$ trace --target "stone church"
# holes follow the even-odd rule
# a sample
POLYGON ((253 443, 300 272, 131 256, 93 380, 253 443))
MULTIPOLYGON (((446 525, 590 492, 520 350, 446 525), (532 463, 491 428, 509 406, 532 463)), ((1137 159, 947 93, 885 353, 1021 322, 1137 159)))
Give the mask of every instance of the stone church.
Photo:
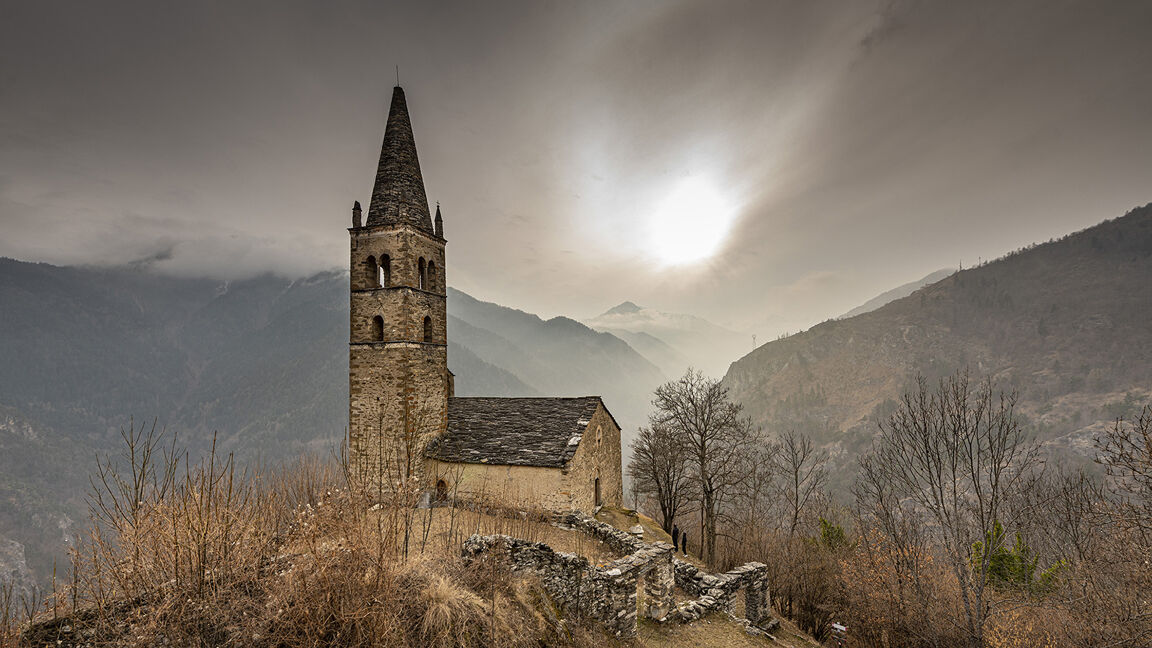
POLYGON ((353 207, 350 248, 349 461, 356 478, 369 488, 425 493, 437 499, 464 498, 517 506, 590 511, 599 506, 622 504, 620 428, 598 396, 575 398, 471 398, 454 396, 454 377, 448 369, 444 223, 439 205, 431 218, 404 93, 398 86, 393 93, 367 218, 357 201, 353 207))

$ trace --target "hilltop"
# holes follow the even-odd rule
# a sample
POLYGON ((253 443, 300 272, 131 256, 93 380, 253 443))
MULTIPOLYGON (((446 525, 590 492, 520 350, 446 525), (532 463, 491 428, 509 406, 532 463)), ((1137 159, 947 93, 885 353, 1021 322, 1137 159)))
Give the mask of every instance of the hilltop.
MULTIPOLYGON (((134 417, 175 433, 194 456, 204 452, 218 431, 218 447, 249 463, 274 463, 306 454, 329 456, 343 439, 348 418, 348 275, 329 271, 298 280, 268 275, 232 282, 158 275, 129 268, 62 267, 0 258, 0 480, 0 572, 15 573, 22 584, 43 583, 86 517, 84 498, 96 456, 119 452, 120 431, 134 417)), ((563 317, 549 320, 449 291, 449 364, 460 396, 604 395, 621 423, 630 428, 643 421, 651 390, 665 379, 661 372, 624 341, 563 317)))
MULTIPOLYGON (((933 380, 967 366, 975 377, 992 377, 1001 388, 1019 392, 1018 411, 1052 453, 1087 456, 1092 436, 1119 415, 1131 415, 1152 391, 1152 211, 1152 204, 1063 238, 1023 249, 978 267, 960 271, 872 311, 846 319, 826 321, 806 331, 765 344, 733 364, 723 381, 756 421, 774 433, 793 428, 811 435, 830 449, 836 462, 848 467, 870 442, 878 421, 888 414, 919 373, 933 380)), ((840 471, 843 487, 855 471, 840 471)))
POLYGON ((886 291, 849 311, 836 319, 845 319, 872 311, 900 298, 906 297, 924 286, 935 283, 956 272, 955 268, 945 268, 934 272, 918 280, 907 283, 886 291))

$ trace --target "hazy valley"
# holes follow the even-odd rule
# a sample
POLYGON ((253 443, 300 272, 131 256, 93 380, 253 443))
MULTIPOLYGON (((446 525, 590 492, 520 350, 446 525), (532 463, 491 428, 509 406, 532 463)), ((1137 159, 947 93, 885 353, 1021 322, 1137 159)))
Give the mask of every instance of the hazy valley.
MULTIPOLYGON (((31 573, 42 581, 86 518, 85 494, 96 457, 120 452, 120 433, 132 417, 164 427, 195 455, 206 450, 215 432, 221 448, 249 462, 272 464, 306 453, 332 457, 344 437, 347 414, 347 274, 325 273, 295 281, 269 276, 234 282, 165 277, 126 268, 67 268, 2 259, 0 267, 0 421, 0 567, 27 582, 31 573)), ((646 418, 653 389, 683 370, 681 364, 656 366, 679 353, 653 336, 636 333, 637 346, 564 317, 547 320, 449 289, 449 366, 456 375, 456 393, 461 396, 583 396, 601 393, 622 425, 628 441, 646 418)))
MULTIPOLYGON (((603 395, 623 427, 625 447, 646 420, 655 388, 695 366, 721 374, 731 396, 770 438, 796 430, 830 455, 829 490, 844 502, 860 456, 869 450, 879 427, 920 375, 932 382, 962 369, 1019 394, 1018 413, 1029 435, 1043 441, 1047 455, 1091 465, 1095 439, 1118 416, 1133 418, 1152 395, 1152 209, 1149 205, 1089 229, 963 271, 943 271, 885 293, 843 316, 761 346, 735 361, 746 337, 690 315, 665 313, 626 302, 582 323, 562 316, 548 320, 448 289, 449 362, 459 396, 603 395)), ((194 454, 203 453, 217 432, 219 447, 250 465, 273 464, 306 453, 331 457, 343 439, 347 410, 347 274, 327 272, 296 281, 270 276, 227 283, 160 276, 130 268, 69 268, 4 259, 0 264, 0 485, 0 570, 25 589, 44 582, 85 521, 86 494, 96 455, 116 454, 128 419, 156 420, 194 454)))

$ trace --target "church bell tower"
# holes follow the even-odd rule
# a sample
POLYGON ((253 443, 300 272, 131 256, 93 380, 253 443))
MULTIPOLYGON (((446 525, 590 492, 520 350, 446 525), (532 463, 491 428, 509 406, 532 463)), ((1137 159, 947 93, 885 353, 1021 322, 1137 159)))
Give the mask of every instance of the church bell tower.
POLYGON ((399 488, 424 489, 424 450, 428 442, 445 431, 451 380, 447 366, 445 252, 442 219, 438 206, 433 226, 403 89, 397 86, 393 93, 376 176, 366 220, 357 201, 353 208, 350 238, 349 449, 349 461, 354 477, 371 490, 390 491, 399 488))

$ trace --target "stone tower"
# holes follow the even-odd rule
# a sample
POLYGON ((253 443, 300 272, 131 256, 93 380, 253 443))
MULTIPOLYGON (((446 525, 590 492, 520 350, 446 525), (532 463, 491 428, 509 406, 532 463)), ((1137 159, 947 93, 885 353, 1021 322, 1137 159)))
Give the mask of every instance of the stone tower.
POLYGON ((359 202, 354 203, 350 238, 349 457, 353 473, 370 488, 388 491, 401 484, 424 489, 424 448, 429 441, 445 431, 451 383, 446 354, 446 317, 445 242, 439 207, 433 227, 403 89, 397 86, 393 93, 368 214, 364 223, 359 202))

